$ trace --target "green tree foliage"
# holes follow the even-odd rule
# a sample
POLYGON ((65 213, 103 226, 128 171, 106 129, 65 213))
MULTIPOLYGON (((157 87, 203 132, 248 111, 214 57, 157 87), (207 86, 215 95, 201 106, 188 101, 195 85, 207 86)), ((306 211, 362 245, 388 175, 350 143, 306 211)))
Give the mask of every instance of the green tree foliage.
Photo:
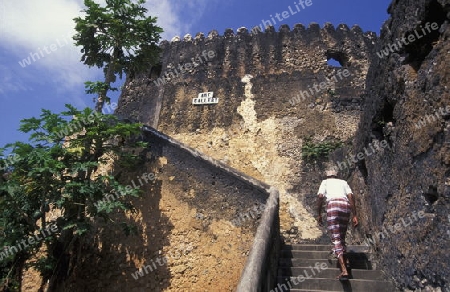
POLYGON ((112 212, 132 210, 129 200, 130 196, 139 196, 139 190, 122 186, 111 173, 106 172, 100 173, 100 167, 107 162, 107 157, 113 157, 120 164, 120 157, 126 157, 127 164, 132 160, 138 163, 139 157, 124 151, 124 147, 141 149, 147 145, 135 139, 141 130, 140 124, 129 124, 118 121, 114 115, 104 115, 88 108, 80 111, 66 104, 68 110, 60 114, 55 114, 43 109, 40 117, 21 120, 20 131, 30 134, 29 143, 17 142, 5 146, 0 152, 0 156, 7 150, 15 159, 0 159, 0 252, 6 247, 17 246, 21 240, 29 238, 42 229, 55 224, 58 230, 42 240, 0 260, 0 275, 10 288, 16 285, 10 280, 11 271, 18 268, 17 262, 21 263, 35 253, 44 242, 49 246, 48 255, 32 263, 49 279, 58 271, 61 257, 70 253, 71 262, 77 258, 76 251, 79 240, 90 230, 92 219, 101 217, 108 221, 112 212), (119 194, 115 200, 98 203, 106 194, 119 194), (48 213, 57 209, 56 216, 49 218, 48 213))
POLYGON ((95 66, 99 68, 103 68, 105 80, 101 86, 96 82, 86 82, 87 92, 98 94, 95 110, 100 112, 105 102, 108 102, 107 92, 112 89, 111 84, 115 82, 117 73, 121 79, 124 73, 138 72, 154 63, 159 56, 159 48, 157 44, 160 39, 160 34, 164 31, 156 25, 157 17, 145 17, 147 10, 142 5, 146 0, 136 0, 134 4, 131 0, 106 0, 106 6, 103 7, 91 0, 84 0, 86 8, 84 18, 78 17, 74 19, 76 24, 75 28, 77 32, 73 38, 77 46, 81 46, 82 62, 90 67, 95 66))
POLYGON ((315 143, 310 139, 306 138, 302 146, 302 158, 308 161, 314 160, 327 157, 330 152, 334 151, 334 150, 343 146, 343 143, 340 141, 327 141, 316 143, 315 143))

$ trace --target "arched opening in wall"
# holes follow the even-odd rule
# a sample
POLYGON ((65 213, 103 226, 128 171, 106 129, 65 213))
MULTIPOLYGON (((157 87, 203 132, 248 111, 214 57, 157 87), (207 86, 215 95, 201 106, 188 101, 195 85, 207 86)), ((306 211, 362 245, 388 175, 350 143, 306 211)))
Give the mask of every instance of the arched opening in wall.
POLYGON ((348 65, 348 58, 345 53, 333 50, 327 50, 326 54, 327 63, 329 66, 336 67, 347 67, 348 65))
POLYGON ((332 58, 331 58, 327 60, 327 64, 330 66, 335 67, 342 67, 342 66, 336 59, 332 58))
MULTIPOLYGON (((407 32, 404 36, 405 42, 409 42, 405 46, 405 52, 407 56, 404 63, 410 64, 414 70, 418 71, 425 59, 431 51, 438 40, 440 35, 439 29, 446 19, 446 10, 443 6, 439 4, 437 0, 432 0, 426 10, 426 15, 424 20, 412 31, 407 32)), ((398 44, 391 44, 392 48, 390 49, 394 49, 398 44)))

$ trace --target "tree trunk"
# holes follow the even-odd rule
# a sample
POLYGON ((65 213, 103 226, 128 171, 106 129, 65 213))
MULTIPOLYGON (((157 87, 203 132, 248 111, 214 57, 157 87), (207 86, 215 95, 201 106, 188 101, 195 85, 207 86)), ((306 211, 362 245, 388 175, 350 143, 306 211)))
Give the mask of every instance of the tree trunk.
POLYGON ((111 83, 115 81, 115 68, 118 56, 119 50, 115 48, 114 48, 113 52, 111 56, 111 60, 109 64, 108 63, 108 68, 105 74, 105 89, 100 92, 95 106, 95 110, 98 112, 102 112, 103 107, 107 99, 107 93, 111 83))

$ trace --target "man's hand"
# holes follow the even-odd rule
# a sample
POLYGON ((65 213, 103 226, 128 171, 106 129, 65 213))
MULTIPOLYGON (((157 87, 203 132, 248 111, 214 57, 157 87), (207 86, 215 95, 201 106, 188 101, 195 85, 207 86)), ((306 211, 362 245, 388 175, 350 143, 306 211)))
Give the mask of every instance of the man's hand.
POLYGON ((317 218, 317 219, 319 226, 323 226, 323 220, 321 215, 320 214, 317 218))
POLYGON ((356 216, 353 216, 352 220, 353 226, 354 227, 358 226, 359 222, 358 224, 358 220, 356 216))
POLYGON ((324 195, 322 194, 318 194, 317 205, 317 211, 318 217, 317 219, 319 226, 323 226, 322 215, 322 207, 324 199, 324 195))
POLYGON ((356 214, 356 209, 355 198, 352 193, 348 193, 347 196, 349 200, 352 214, 353 215, 352 219, 353 227, 356 227, 358 224, 358 220, 356 214))

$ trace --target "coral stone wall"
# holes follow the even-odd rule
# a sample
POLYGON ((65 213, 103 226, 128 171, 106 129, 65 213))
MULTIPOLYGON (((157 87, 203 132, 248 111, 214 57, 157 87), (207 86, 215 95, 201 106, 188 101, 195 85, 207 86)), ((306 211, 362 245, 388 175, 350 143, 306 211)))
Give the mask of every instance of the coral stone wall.
POLYGON ((227 29, 222 36, 213 30, 205 37, 201 32, 194 37, 175 38, 171 41, 162 43, 161 65, 149 69, 145 74, 129 77, 119 102, 118 115, 148 124, 196 149, 264 182, 276 186, 280 191, 282 207, 281 224, 286 231, 295 225, 299 233, 292 237, 298 239, 318 239, 322 234, 310 209, 316 202, 305 198, 306 194, 314 193, 320 181, 318 176, 311 186, 305 187, 304 172, 308 172, 301 157, 301 147, 304 139, 310 137, 317 142, 332 139, 351 142, 359 121, 366 75, 377 38, 374 33, 364 32, 357 26, 350 28, 345 25, 334 26, 326 23, 323 28, 313 23, 306 28, 298 23, 291 29, 285 25, 276 32, 272 26, 264 32, 252 34, 242 27, 236 33, 227 29), (193 105, 193 99, 203 92, 212 92, 218 103, 207 105, 193 105), (328 65, 327 59, 338 60, 343 67, 328 65))
POLYGON ((389 8, 390 18, 383 26, 379 45, 367 78, 367 97, 356 139, 355 152, 361 151, 371 143, 387 141, 390 147, 375 152, 359 163, 358 171, 354 175, 353 183, 362 195, 363 234, 375 241, 384 269, 394 277, 400 287, 415 290, 449 286, 450 241, 450 122, 450 106, 450 28, 449 23, 450 2, 438 0, 420 0, 414 1, 400 0, 393 1, 389 8))

